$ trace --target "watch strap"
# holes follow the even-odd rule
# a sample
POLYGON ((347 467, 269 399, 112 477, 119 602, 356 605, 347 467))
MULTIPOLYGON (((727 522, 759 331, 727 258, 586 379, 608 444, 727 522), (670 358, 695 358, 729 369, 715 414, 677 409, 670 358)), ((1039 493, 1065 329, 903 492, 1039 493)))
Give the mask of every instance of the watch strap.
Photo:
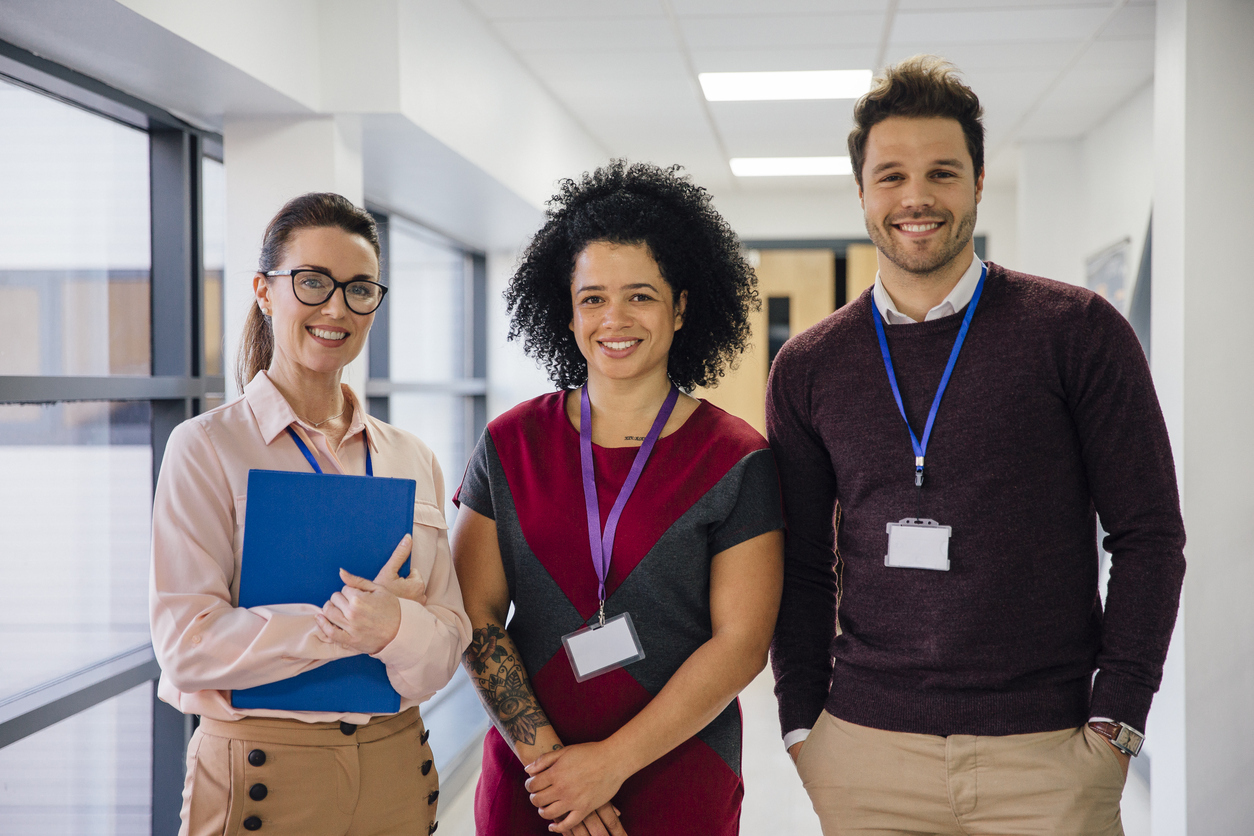
POLYGON ((1138 755, 1144 740, 1144 734, 1126 723, 1118 723, 1098 721, 1088 723, 1088 725, 1108 740, 1118 750, 1132 757, 1138 755))

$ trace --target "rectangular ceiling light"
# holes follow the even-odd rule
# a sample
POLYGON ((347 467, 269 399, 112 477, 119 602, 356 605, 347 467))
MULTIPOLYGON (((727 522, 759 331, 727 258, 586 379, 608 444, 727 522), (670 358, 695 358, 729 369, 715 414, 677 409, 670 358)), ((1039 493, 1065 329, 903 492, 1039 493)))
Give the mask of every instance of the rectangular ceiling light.
POLYGON ((733 174, 740 177, 852 175, 852 168, 849 156, 823 157, 731 158, 730 164, 733 174))
POLYGON ((707 101, 800 100, 842 99, 859 98, 871 88, 872 70, 840 70, 835 71, 739 72, 698 74, 707 101))

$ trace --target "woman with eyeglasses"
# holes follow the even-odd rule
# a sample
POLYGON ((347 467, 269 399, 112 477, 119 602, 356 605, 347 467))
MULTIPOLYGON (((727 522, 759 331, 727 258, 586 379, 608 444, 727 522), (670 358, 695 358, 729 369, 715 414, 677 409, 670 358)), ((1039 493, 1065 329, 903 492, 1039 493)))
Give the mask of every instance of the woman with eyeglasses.
POLYGON ((448 682, 469 639, 469 625, 450 557, 443 514, 444 488, 441 470, 429 448, 413 435, 372 418, 340 376, 360 353, 386 289, 380 282, 379 241, 374 219, 337 194, 313 193, 294 198, 272 219, 265 234, 236 372, 243 396, 178 426, 170 435, 154 497, 150 603, 153 646, 162 670, 157 694, 180 711, 202 717, 189 745, 180 834, 195 836, 253 831, 303 834, 423 834, 434 831, 438 781, 417 705, 448 682), (381 571, 371 579, 340 572, 343 586, 322 605, 301 603, 238 607, 250 469, 396 477, 417 481, 413 528, 389 554, 376 555, 381 571), (236 708, 232 693, 288 679, 333 661, 363 655, 379 660, 401 701, 398 714, 236 708), (408 558, 409 574, 398 572, 408 558))
POLYGON ((478 836, 548 833, 733 836, 739 831, 741 722, 736 696, 764 667, 782 588, 782 510, 774 461, 764 438, 743 421, 684 391, 713 384, 749 341, 749 313, 758 307, 756 281, 731 229, 712 207, 708 193, 670 169, 617 162, 561 186, 545 224, 530 244, 507 292, 512 338, 522 338, 526 353, 544 363, 558 391, 521 404, 488 424, 458 492, 452 550, 474 632, 464 663, 496 728, 487 733, 475 807, 478 836))

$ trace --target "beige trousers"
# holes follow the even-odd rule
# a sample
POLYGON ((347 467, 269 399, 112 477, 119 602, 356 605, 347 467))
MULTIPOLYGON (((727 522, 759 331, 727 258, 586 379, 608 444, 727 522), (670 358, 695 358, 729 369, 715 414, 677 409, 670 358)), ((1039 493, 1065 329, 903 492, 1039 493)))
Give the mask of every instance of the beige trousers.
POLYGON ((886 834, 953 834, 957 836, 1005 836, 1026 834, 1122 836, 1120 802, 1125 776, 1120 760, 1106 740, 1088 727, 1051 732, 1005 736, 952 735, 947 737, 882 731, 844 722, 824 712, 799 752, 797 767, 826 836, 886 834))
POLYGON ((279 718, 247 718, 232 722, 203 719, 189 744, 180 836, 230 836, 247 832, 307 836, 422 836, 434 831, 439 782, 417 707, 398 714, 377 718, 345 735, 338 723, 311 723, 279 718))

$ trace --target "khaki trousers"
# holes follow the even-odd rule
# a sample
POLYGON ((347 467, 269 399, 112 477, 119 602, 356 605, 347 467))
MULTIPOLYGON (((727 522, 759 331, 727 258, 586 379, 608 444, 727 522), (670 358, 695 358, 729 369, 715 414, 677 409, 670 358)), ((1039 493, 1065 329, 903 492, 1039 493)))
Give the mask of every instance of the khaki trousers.
POLYGON ((338 723, 311 723, 279 718, 248 718, 231 722, 203 719, 189 745, 179 836, 223 836, 255 831, 262 833, 307 836, 421 836, 434 831, 439 782, 418 710, 416 706, 393 716, 379 717, 345 735, 338 723))
POLYGON ((824 711, 800 751, 796 765, 826 836, 885 834, 953 834, 957 836, 1009 836, 1013 834, 1048 834, 1122 836, 1120 805, 1125 775, 1118 757, 1106 740, 1088 727, 1051 732, 1005 736, 952 735, 947 737, 882 731, 844 722, 824 711))

